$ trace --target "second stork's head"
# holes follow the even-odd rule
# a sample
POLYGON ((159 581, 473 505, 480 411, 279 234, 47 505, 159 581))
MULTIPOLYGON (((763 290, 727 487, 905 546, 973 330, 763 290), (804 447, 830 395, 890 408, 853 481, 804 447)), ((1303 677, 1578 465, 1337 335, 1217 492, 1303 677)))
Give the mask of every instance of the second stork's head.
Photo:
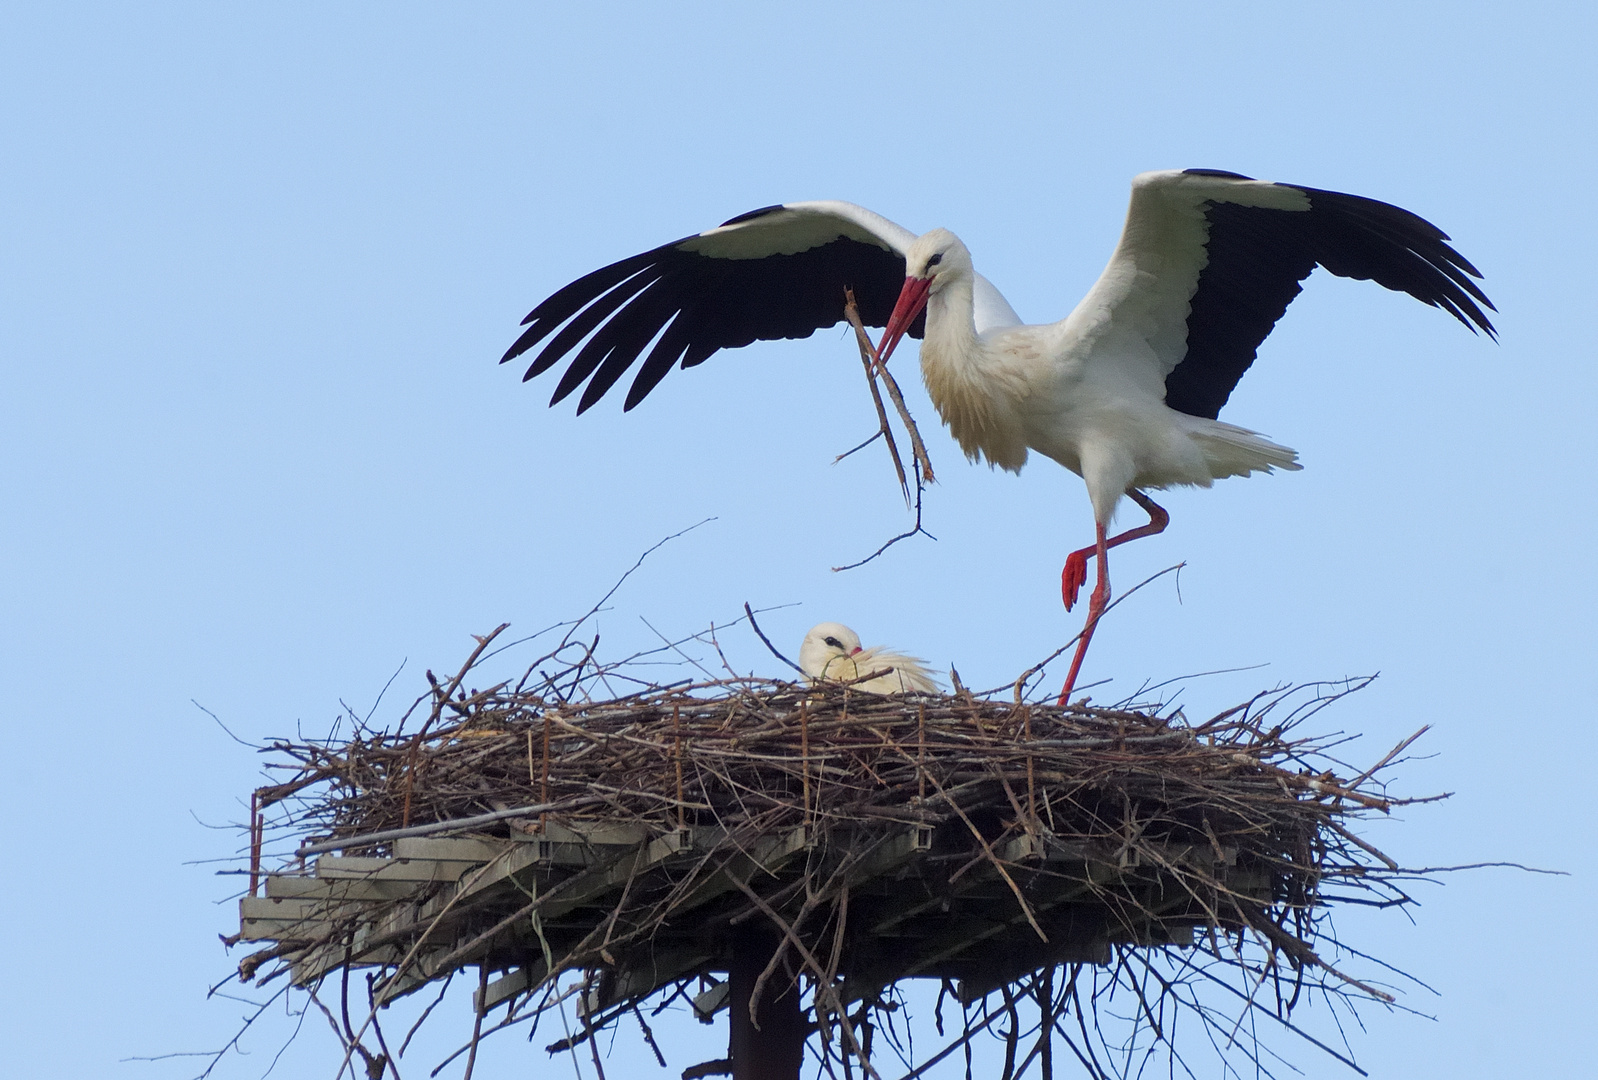
POLYGON ((911 325, 933 297, 955 282, 970 280, 974 272, 970 253, 958 237, 946 229, 936 228, 918 237, 910 246, 906 255, 907 276, 884 334, 879 351, 881 361, 886 362, 911 325))
POLYGON ((835 622, 824 622, 812 628, 806 635, 800 648, 799 663, 802 670, 813 679, 847 680, 855 678, 858 673, 855 669, 853 657, 862 651, 859 636, 848 627, 835 622))

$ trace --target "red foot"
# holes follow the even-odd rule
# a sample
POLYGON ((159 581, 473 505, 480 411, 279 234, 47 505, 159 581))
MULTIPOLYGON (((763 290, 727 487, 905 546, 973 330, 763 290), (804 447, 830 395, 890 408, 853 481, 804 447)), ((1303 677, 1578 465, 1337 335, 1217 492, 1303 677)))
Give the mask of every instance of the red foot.
POLYGON ((1061 580, 1062 598, 1067 612, 1072 609, 1078 598, 1079 591, 1087 578, 1087 557, 1093 553, 1093 548, 1071 552, 1062 571, 1061 580))

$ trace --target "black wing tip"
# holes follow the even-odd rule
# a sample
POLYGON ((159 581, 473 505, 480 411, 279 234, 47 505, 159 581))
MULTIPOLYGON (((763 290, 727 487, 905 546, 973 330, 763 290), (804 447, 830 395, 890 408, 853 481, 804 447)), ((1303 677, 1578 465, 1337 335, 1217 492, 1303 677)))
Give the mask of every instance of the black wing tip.
POLYGON ((521 356, 532 348, 541 338, 544 334, 534 329, 528 329, 521 334, 511 345, 500 358, 499 363, 504 364, 521 356))
MULTIPOLYGON (((675 249, 693 236, 610 265, 562 288, 534 309, 531 322, 501 359, 503 363, 543 346, 522 377, 527 382, 566 360, 567 365, 548 404, 555 406, 575 393, 579 416, 607 395, 654 341, 654 347, 635 374, 623 402, 624 413, 635 408, 672 369, 694 367, 716 352, 764 340, 805 337, 842 319, 844 285, 851 282, 859 294, 862 316, 868 325, 882 326, 902 285, 905 263, 897 252, 841 234, 830 241, 798 253, 773 252, 773 258, 734 260, 675 249)), ((729 219, 731 225, 763 218, 788 208, 776 204, 729 219)), ((924 313, 908 333, 923 336, 924 313)))
MULTIPOLYGON (((1471 309, 1462 314, 1458 311, 1450 311, 1474 334, 1480 332, 1485 333, 1493 342, 1497 343, 1499 338, 1497 329, 1487 316, 1476 305, 1471 305, 1471 309)), ((1483 300, 1483 304, 1489 309, 1496 313, 1497 309, 1489 301, 1483 300)))
POLYGON ((1299 185, 1290 185, 1307 194, 1316 208, 1334 211, 1369 236, 1403 249, 1429 271, 1431 289, 1419 293, 1413 285, 1383 281, 1379 283, 1449 312, 1473 333, 1481 331, 1497 342, 1497 331, 1481 308, 1497 313, 1497 309, 1476 281, 1485 278, 1481 271, 1452 246, 1450 236, 1431 221, 1401 206, 1368 197, 1299 185))
MULTIPOLYGON (((569 385, 558 385, 552 395, 548 403, 548 407, 552 408, 558 405, 575 391, 580 382, 569 385)), ((580 414, 583 409, 579 408, 578 413, 580 414)))
POLYGON ((1226 170, 1203 168, 1191 168, 1183 170, 1183 175, 1232 179, 1251 181, 1256 178, 1235 172, 1226 170))

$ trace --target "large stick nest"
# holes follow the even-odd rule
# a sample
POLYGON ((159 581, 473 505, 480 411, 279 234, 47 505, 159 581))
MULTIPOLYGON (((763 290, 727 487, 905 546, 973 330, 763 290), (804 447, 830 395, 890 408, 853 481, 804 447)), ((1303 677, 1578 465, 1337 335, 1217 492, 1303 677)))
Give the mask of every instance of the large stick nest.
MULTIPOLYGON (((269 835, 369 859, 404 855, 414 836, 485 839, 480 867, 377 904, 346 906, 270 936, 278 941, 240 966, 245 978, 286 973, 313 989, 326 974, 360 964, 381 967, 371 1005, 468 965, 517 975, 497 1027, 523 1021, 580 990, 583 1032, 556 1045, 568 1049, 651 998, 699 997, 707 1012, 741 934, 762 927, 777 947, 758 994, 805 986, 823 1059, 869 1060, 872 1032, 890 1024, 902 979, 935 977, 967 1007, 965 1040, 1008 1010, 1008 1070, 1016 1067, 1018 1001, 1036 1001, 1037 1033, 1066 1035, 1061 1019, 1075 1012, 1084 1064, 1093 1051, 1126 1055, 1171 1044, 1176 1013, 1184 1009, 1231 1042, 1237 1027, 1200 1002, 1191 988, 1209 979, 1284 1023, 1306 985, 1340 1001, 1391 997, 1324 960, 1327 911, 1337 903, 1402 904, 1399 865, 1353 833, 1350 820, 1395 807, 1378 777, 1403 746, 1361 774, 1330 756, 1343 739, 1301 735, 1302 722, 1349 687, 1272 692, 1199 724, 1175 712, 1018 703, 968 694, 879 697, 847 688, 728 677, 599 697, 604 673, 586 658, 549 676, 536 662, 521 681, 474 692, 463 685, 472 663, 421 701, 427 719, 415 732, 361 730, 349 741, 283 740, 269 748, 288 778, 256 794, 269 835), (1096 1024, 1099 996, 1120 987, 1137 997, 1129 1033, 1109 1039, 1096 1024)), ((309 874, 303 858, 273 876, 309 874)))

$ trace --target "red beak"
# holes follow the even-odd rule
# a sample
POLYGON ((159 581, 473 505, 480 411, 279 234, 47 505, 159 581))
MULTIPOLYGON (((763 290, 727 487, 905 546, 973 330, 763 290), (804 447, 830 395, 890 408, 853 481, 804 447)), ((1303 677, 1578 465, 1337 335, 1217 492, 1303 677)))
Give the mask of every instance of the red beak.
POLYGON ((878 351, 880 363, 885 364, 908 329, 927 304, 931 283, 931 278, 907 277, 885 331, 878 351))
POLYGON ((850 651, 849 655, 853 656, 863 651, 861 646, 857 646, 850 651))

